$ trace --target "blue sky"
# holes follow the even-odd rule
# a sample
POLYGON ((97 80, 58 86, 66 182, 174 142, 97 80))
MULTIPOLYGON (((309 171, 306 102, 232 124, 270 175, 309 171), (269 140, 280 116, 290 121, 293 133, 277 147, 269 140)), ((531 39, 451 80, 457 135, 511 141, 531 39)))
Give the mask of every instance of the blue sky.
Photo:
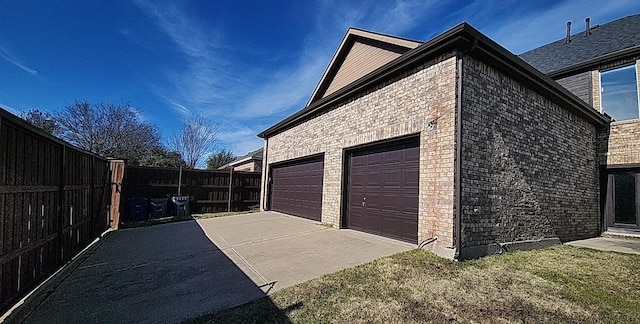
POLYGON ((584 31, 584 18, 591 17, 592 25, 601 24, 632 14, 640 13, 640 1, 611 0, 523 1, 409 1, 252 1, 230 0, 206 1, 75 1, 3 0, 0 5, 0 106, 15 113, 34 108, 54 112, 77 99, 94 103, 129 101, 145 120, 158 126, 165 138, 177 129, 179 122, 190 114, 206 115, 217 124, 220 133, 219 148, 227 148, 239 155, 260 147, 263 141, 255 135, 304 106, 349 26, 425 41, 463 21, 467 21, 482 32, 516 54, 564 37, 566 21, 573 21, 573 32, 584 31))

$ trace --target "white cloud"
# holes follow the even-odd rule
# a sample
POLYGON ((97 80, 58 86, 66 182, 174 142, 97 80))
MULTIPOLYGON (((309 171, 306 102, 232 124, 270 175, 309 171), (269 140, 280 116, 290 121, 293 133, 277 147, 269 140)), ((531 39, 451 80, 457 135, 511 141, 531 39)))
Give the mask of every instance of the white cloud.
POLYGON ((220 148, 226 148, 230 150, 235 154, 240 156, 262 147, 263 140, 255 135, 259 132, 257 130, 249 127, 234 123, 226 123, 221 125, 218 125, 219 131, 218 139, 220 148))
POLYGON ((0 57, 24 71, 32 75, 38 75, 38 72, 34 69, 31 68, 20 62, 20 60, 8 50, 0 45, 0 57))
POLYGON ((262 86, 255 89, 241 105, 241 117, 252 118, 272 115, 288 111, 294 111, 303 108, 318 82, 336 50, 344 34, 349 27, 357 27, 385 33, 396 34, 401 33, 412 27, 420 17, 416 12, 424 11, 430 6, 428 1, 397 1, 392 2, 374 1, 353 3, 337 2, 322 2, 316 16, 315 28, 312 33, 308 35, 298 55, 299 59, 291 66, 285 66, 280 70, 272 73, 273 77, 262 86))
POLYGON ((226 47, 223 35, 215 30, 201 27, 194 17, 190 16, 175 2, 159 4, 140 0, 135 2, 154 22, 161 31, 176 45, 186 64, 180 69, 166 72, 166 77, 172 85, 172 89, 158 89, 157 95, 166 101, 182 115, 187 112, 200 113, 213 107, 228 95, 228 86, 235 82, 235 77, 228 67, 229 63, 223 54, 226 47))

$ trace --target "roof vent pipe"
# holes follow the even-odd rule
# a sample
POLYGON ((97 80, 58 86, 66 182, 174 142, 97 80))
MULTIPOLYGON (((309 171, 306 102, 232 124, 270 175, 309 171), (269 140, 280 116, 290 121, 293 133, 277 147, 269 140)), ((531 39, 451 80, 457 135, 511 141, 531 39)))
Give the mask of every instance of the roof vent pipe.
POLYGON ((588 16, 585 20, 586 26, 585 33, 585 37, 586 37, 590 35, 591 35, 590 20, 590 19, 588 16))
POLYGON ((571 31, 570 33, 571 27, 571 21, 568 21, 567 24, 567 31, 566 35, 565 44, 570 43, 571 39, 571 31))

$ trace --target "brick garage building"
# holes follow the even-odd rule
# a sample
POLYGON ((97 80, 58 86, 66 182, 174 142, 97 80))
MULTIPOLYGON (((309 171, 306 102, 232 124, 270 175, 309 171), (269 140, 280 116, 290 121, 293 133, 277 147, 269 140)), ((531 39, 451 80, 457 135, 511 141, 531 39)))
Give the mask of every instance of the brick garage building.
POLYGON ((467 24, 463 23, 425 43, 416 42, 354 29, 349 30, 306 107, 260 134, 264 139, 262 209, 279 211, 346 228, 351 228, 423 245, 443 256, 460 259, 594 236, 600 234, 599 175, 597 161, 596 136, 608 119, 579 98, 467 24))

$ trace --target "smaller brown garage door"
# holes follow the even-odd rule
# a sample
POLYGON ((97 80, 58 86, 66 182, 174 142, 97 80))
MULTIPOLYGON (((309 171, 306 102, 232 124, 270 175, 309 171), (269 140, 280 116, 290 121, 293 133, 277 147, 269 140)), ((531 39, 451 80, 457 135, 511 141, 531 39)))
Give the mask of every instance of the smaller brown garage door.
POLYGON ((348 224, 350 228, 415 243, 417 243, 418 199, 419 179, 419 152, 418 139, 405 142, 372 147, 355 151, 349 154, 348 187, 348 224))
POLYGON ((324 170, 323 156, 314 158, 285 164, 273 167, 271 172, 272 184, 272 192, 271 209, 277 211, 321 222, 323 176, 324 170))

